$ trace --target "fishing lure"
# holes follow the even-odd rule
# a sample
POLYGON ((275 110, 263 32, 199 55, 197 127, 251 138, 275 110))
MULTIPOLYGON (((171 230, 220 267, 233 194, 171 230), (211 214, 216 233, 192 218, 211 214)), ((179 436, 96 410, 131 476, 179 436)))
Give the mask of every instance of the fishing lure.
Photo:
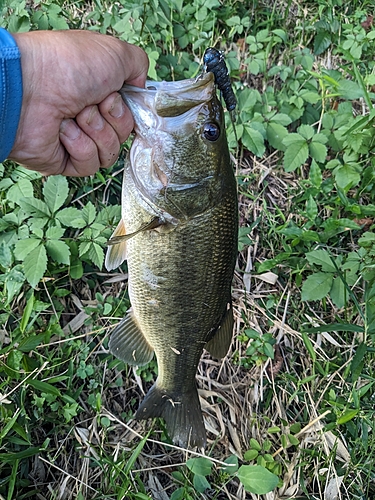
POLYGON ((212 47, 206 49, 203 57, 203 61, 206 71, 214 74, 216 84, 221 92, 228 111, 232 114, 237 104, 237 101, 232 88, 227 67, 222 52, 212 47))

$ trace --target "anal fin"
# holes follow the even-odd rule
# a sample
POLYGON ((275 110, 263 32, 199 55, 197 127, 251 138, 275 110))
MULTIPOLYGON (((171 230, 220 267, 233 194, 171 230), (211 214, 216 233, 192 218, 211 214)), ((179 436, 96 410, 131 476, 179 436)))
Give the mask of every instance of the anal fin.
POLYGON ((129 313, 115 328, 110 338, 109 345, 110 352, 115 356, 126 363, 132 365, 139 365, 139 366, 147 364, 153 358, 153 349, 147 341, 139 327, 133 314, 129 313))
POLYGON ((227 353, 229 349, 232 340, 233 334, 233 328, 234 324, 232 304, 228 304, 228 308, 225 314, 219 327, 212 338, 206 343, 205 348, 215 358, 220 358, 224 357, 227 353))
MULTIPOLYGON (((117 243, 119 244, 110 246, 107 250, 105 262, 105 268, 109 271, 118 267, 123 263, 127 256, 126 241, 127 240, 123 239, 117 243)), ((126 231, 124 221, 121 219, 113 234, 111 239, 126 236, 126 231)))

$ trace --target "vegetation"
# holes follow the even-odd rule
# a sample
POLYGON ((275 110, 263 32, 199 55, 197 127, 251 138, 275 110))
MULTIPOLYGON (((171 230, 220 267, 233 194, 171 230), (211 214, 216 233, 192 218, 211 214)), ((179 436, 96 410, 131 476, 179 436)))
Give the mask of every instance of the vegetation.
POLYGON ((46 178, 6 161, 0 167, 0 498, 7 499, 222 499, 247 498, 362 499, 375 497, 375 115, 375 31, 372 1, 294 1, 146 0, 139 1, 79 0, 2 0, 1 25, 14 32, 35 29, 87 29, 113 34, 145 48, 151 61, 149 76, 155 79, 180 79, 194 76, 200 71, 203 52, 210 45, 224 50, 239 103, 235 135, 229 115, 226 127, 238 178, 240 218, 239 256, 233 291, 236 315, 236 335, 230 355, 220 364, 205 354, 199 369, 198 380, 209 441, 206 456, 173 448, 160 420, 153 428, 131 420, 142 393, 155 375, 156 363, 134 372, 107 353, 109 328, 128 310, 126 263, 118 273, 103 272, 103 258, 107 240, 118 220, 124 152, 114 168, 85 179, 46 178))

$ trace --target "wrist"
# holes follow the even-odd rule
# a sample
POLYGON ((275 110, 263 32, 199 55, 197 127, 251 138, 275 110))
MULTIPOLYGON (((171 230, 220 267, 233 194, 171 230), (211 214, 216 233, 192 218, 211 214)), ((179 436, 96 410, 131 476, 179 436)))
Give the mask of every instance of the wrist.
POLYGON ((2 69, 0 76, 0 161, 6 160, 14 144, 19 123, 22 104, 23 87, 22 86, 21 55, 15 40, 10 33, 0 27, 0 58, 2 69))

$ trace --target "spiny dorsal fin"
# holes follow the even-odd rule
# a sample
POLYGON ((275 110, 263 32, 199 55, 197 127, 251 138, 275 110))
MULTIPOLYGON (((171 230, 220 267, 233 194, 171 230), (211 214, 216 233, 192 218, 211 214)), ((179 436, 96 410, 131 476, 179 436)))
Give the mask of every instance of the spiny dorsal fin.
MULTIPOLYGON (((109 271, 118 267, 126 260, 127 254, 126 244, 126 240, 123 240, 117 245, 110 246, 107 250, 105 262, 105 268, 109 271)), ((122 219, 121 219, 112 236, 112 238, 116 238, 124 236, 126 233, 125 225, 122 219)))
POLYGON ((233 328, 234 322, 232 305, 228 303, 228 308, 225 314, 219 327, 213 337, 206 343, 205 348, 215 358, 220 358, 224 357, 227 353, 229 349, 232 340, 233 332, 233 328))
POLYGON ((153 358, 153 349, 147 341, 139 327, 137 322, 133 314, 129 313, 115 328, 111 336, 109 343, 109 350, 114 356, 128 364, 141 366, 147 364, 153 358))

